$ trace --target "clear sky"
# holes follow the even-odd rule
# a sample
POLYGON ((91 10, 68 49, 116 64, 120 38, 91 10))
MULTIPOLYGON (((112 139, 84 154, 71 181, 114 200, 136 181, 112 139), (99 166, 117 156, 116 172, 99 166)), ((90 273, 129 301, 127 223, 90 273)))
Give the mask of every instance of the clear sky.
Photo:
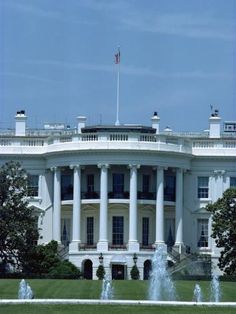
POLYGON ((25 109, 28 117, 28 126, 33 127, 42 127, 44 122, 63 122, 75 127, 77 115, 85 115, 88 119, 88 124, 114 124, 116 119, 116 66, 114 62, 114 55, 119 44, 121 52, 120 77, 120 123, 133 123, 150 125, 150 118, 154 111, 158 111, 161 121, 161 129, 169 126, 175 131, 201 131, 207 128, 211 105, 218 109, 223 120, 236 120, 236 0, 13 0, 0 0, 0 128, 13 127, 16 110, 25 109))

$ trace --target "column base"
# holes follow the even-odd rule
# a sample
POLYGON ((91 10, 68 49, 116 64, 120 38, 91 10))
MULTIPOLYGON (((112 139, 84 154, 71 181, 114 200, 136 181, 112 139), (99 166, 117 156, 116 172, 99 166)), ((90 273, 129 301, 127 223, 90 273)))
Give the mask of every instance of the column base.
POLYGON ((154 246, 155 249, 159 248, 157 247, 162 247, 165 253, 167 253, 167 246, 165 242, 163 241, 156 241, 153 246, 154 246))
POLYGON ((128 251, 133 252, 138 252, 140 249, 140 245, 138 241, 129 241, 127 247, 128 251))
POLYGON ((81 242, 80 240, 75 240, 77 241, 72 241, 69 245, 69 249, 70 253, 71 251, 78 252, 80 250, 80 246, 81 242))
POLYGON ((107 252, 108 250, 108 241, 106 240, 101 240, 103 241, 99 241, 97 244, 97 251, 102 252, 107 252))
POLYGON ((180 255, 184 253, 185 253, 185 246, 183 242, 176 242, 173 247, 172 249, 176 252, 180 254, 180 255))

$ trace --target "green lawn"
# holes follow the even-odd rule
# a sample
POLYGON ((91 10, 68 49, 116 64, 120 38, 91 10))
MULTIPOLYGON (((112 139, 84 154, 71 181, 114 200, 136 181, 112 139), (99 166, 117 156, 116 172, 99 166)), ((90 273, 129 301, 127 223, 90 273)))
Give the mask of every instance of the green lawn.
MULTIPOLYGON (((49 313, 66 314, 78 313, 95 314, 122 314, 129 313, 144 314, 148 313, 182 314, 194 313, 207 314, 236 314, 236 308, 198 307, 194 306, 190 307, 149 306, 137 305, 130 306, 118 305, 35 305, 0 305, 0 314, 16 314, 20 313, 41 314, 49 313)), ((37 299, 43 298, 87 299, 99 299, 102 285, 102 281, 76 280, 27 280, 29 283, 37 299)), ((114 293, 114 299, 135 300, 148 300, 147 292, 148 288, 148 281, 113 281, 114 293)), ((12 299, 17 298, 19 284, 20 280, 10 279, 0 279, 0 299, 12 299)), ((179 301, 192 301, 195 281, 175 281, 179 301)), ((221 282, 222 294, 222 301, 236 301, 236 282, 221 282)), ((209 301, 209 291, 210 283, 205 281, 199 282, 202 289, 204 301, 209 301)))
MULTIPOLYGON (((29 283, 37 299, 43 298, 47 298, 51 299, 55 298, 76 299, 99 299, 102 287, 102 282, 97 280, 96 281, 82 280, 43 280, 27 280, 29 283)), ((114 293, 114 299, 135 300, 148 300, 148 281, 129 281, 113 281, 114 293)), ((0 299, 12 299, 17 298, 20 279, 0 279, 0 299)), ((194 288, 196 281, 180 281, 175 282, 179 302, 180 301, 192 301, 194 288)), ((221 282, 222 294, 222 301, 236 301, 236 282, 221 282)), ((199 282, 202 289, 204 301, 209 301, 209 293, 210 283, 206 281, 199 282)))

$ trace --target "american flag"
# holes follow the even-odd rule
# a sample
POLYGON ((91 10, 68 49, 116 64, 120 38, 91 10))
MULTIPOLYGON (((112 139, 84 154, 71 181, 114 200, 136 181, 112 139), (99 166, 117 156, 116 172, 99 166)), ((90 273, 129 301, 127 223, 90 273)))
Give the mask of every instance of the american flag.
POLYGON ((120 62, 120 49, 118 49, 118 51, 115 55, 115 64, 119 64, 120 62))

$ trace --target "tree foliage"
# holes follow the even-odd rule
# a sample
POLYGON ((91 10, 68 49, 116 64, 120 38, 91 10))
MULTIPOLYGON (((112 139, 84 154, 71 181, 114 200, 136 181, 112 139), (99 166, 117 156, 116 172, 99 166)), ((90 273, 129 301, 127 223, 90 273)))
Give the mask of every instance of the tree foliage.
POLYGON ((207 206, 207 210, 212 213, 212 229, 213 231, 211 236, 215 239, 216 245, 217 247, 222 248, 220 255, 218 266, 223 271, 228 275, 236 275, 236 188, 230 188, 224 192, 223 197, 217 200, 214 204, 210 204, 207 206))
POLYGON ((33 209, 28 206, 27 197, 27 173, 18 162, 10 161, 0 167, 0 260, 2 264, 15 266, 19 267, 22 263, 23 259, 27 259, 27 255, 37 241, 39 236, 36 224, 35 217, 33 213, 33 209))

